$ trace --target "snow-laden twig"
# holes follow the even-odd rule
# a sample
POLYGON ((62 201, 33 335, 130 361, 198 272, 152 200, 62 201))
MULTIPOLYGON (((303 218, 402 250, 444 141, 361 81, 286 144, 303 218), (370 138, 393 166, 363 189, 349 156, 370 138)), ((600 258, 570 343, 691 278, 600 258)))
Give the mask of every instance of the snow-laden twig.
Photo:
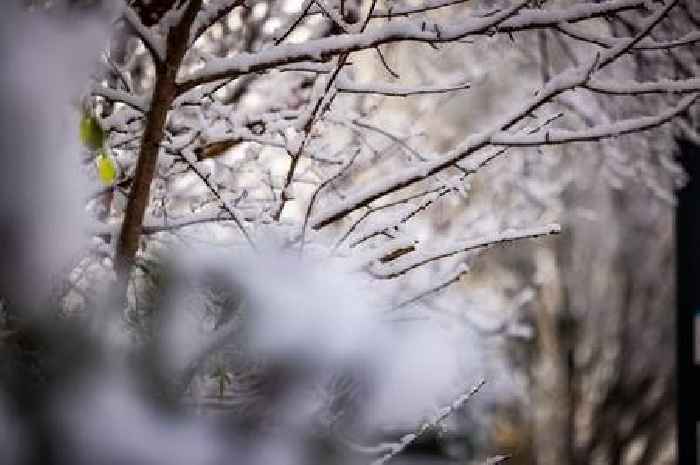
POLYGON ((275 220, 279 220, 289 197, 288 190, 291 186, 294 179, 296 169, 304 151, 313 127, 319 116, 330 103, 335 94, 332 90, 338 77, 349 57, 349 53, 340 55, 334 71, 330 76, 325 77, 325 82, 323 91, 308 105, 309 111, 299 119, 303 133, 299 146, 291 150, 288 149, 291 160, 282 189, 278 205, 272 216, 275 220))
POLYGON ((678 120, 679 131, 682 136, 700 147, 700 132, 690 126, 689 124, 682 120, 678 120))
POLYGON ((558 129, 553 129, 537 134, 512 134, 504 132, 494 134, 491 138, 491 143, 498 145, 519 146, 557 145, 566 143, 598 140, 646 130, 659 126, 667 122, 686 111, 697 99, 700 94, 696 93, 683 98, 678 105, 656 115, 628 119, 609 124, 600 125, 577 131, 558 129))
MULTIPOLYGON (((604 36, 593 33, 574 26, 568 23, 561 23, 556 26, 557 30, 574 39, 606 48, 611 48, 625 40, 625 38, 604 36)), ((653 40, 647 37, 633 46, 631 50, 664 50, 693 44, 700 41, 700 31, 692 31, 677 39, 662 42, 653 40)))
POLYGON ((618 58, 634 48, 637 44, 646 38, 653 28, 667 16, 671 9, 675 7, 679 0, 668 0, 665 5, 652 13, 640 27, 635 36, 621 41, 609 49, 601 53, 598 65, 598 69, 605 67, 617 60, 618 58))
POLYGON ((477 394, 486 383, 486 379, 482 379, 467 392, 459 396, 449 405, 441 408, 435 416, 419 426, 415 432, 407 434, 400 438, 398 442, 386 445, 391 449, 386 454, 371 463, 371 465, 384 465, 403 451, 427 432, 439 426, 442 422, 456 411, 463 407, 473 396, 477 394))
POLYGON ((98 84, 93 84, 90 90, 92 95, 102 97, 113 102, 120 102, 125 104, 142 113, 146 113, 149 109, 150 105, 150 99, 146 97, 136 95, 132 92, 128 92, 109 88, 98 84))
POLYGON ((406 5, 393 6, 383 10, 379 10, 373 13, 370 18, 373 19, 379 19, 384 18, 389 19, 416 14, 422 13, 459 4, 468 2, 470 0, 429 0, 422 2, 420 6, 406 5))
POLYGON ((350 34, 358 32, 353 25, 346 23, 338 11, 334 9, 327 6, 323 0, 314 0, 314 2, 319 9, 320 9, 321 13, 325 15, 345 33, 350 34))
MULTIPOLYGON (((216 224, 234 221, 229 215, 220 212, 215 214, 209 213, 199 213, 187 215, 181 218, 173 219, 169 219, 166 223, 161 220, 153 218, 148 218, 143 222, 142 231, 142 235, 150 235, 163 232, 173 232, 191 226, 207 224, 216 224)), ((107 235, 116 234, 121 226, 121 222, 114 222, 112 223, 95 223, 90 225, 86 230, 93 235, 107 235)), ((248 215, 242 218, 246 221, 252 221, 255 219, 248 215)))
POLYGON ((471 83, 462 83, 453 85, 441 86, 406 86, 387 83, 373 83, 361 84, 353 82, 344 77, 340 77, 337 83, 337 91, 343 93, 366 94, 374 94, 387 96, 404 97, 415 95, 438 94, 467 89, 471 88, 471 83))
POLYGON ((309 220, 318 196, 321 191, 345 173, 352 165, 357 158, 361 150, 356 149, 354 153, 346 163, 336 171, 336 173, 324 180, 315 190, 307 206, 301 231, 301 235, 299 253, 302 254, 306 241, 306 237, 309 220))
POLYGON ((305 1, 301 9, 301 12, 283 33, 278 37, 274 41, 275 45, 280 45, 296 28, 306 16, 309 12, 311 8, 314 4, 314 0, 305 0, 305 1))
POLYGON ((163 63, 166 58, 166 48, 164 40, 153 32, 151 28, 146 27, 141 21, 138 15, 128 4, 124 10, 124 17, 131 27, 133 28, 156 63, 163 63))
POLYGON ((187 79, 180 82, 180 93, 202 84, 239 75, 264 71, 276 67, 303 61, 324 61, 333 56, 376 47, 381 44, 405 41, 416 41, 429 43, 454 41, 473 34, 484 34, 493 30, 502 22, 513 15, 526 4, 527 0, 520 0, 510 7, 491 17, 483 18, 472 17, 451 26, 428 26, 423 22, 392 22, 378 29, 355 34, 345 34, 307 41, 303 43, 272 46, 256 53, 241 53, 229 58, 212 59, 201 69, 195 72, 187 79))
POLYGON ((508 19, 498 26, 498 32, 505 33, 515 32, 520 30, 546 28, 553 27, 560 23, 573 22, 578 22, 600 17, 606 17, 612 14, 634 9, 645 8, 648 2, 636 0, 609 0, 598 3, 579 3, 566 8, 554 9, 525 9, 520 11, 518 15, 508 19))
POLYGON ((245 0, 220 0, 215 2, 210 2, 198 15, 192 28, 189 43, 194 44, 208 29, 231 13, 234 9, 245 4, 245 0))
POLYGON ((676 80, 666 79, 648 82, 624 81, 615 81, 592 79, 584 86, 588 89, 600 93, 618 95, 636 95, 654 93, 681 93, 700 92, 700 78, 689 78, 676 80))
MULTIPOLYGON (((356 209, 367 205, 383 196, 414 184, 445 169, 468 157, 491 143, 491 137, 498 132, 505 131, 555 97, 568 90, 585 85, 590 79, 593 73, 613 63, 647 35, 655 25, 663 19, 678 0, 670 0, 665 6, 652 14, 642 26, 638 34, 621 42, 614 47, 604 51, 582 65, 562 72, 554 77, 540 89, 534 97, 519 108, 509 114, 492 128, 468 137, 461 145, 444 155, 436 157, 430 161, 422 163, 390 178, 383 183, 378 183, 364 190, 351 195, 344 203, 329 209, 315 219, 313 227, 319 229, 337 221, 356 209)), ((460 166, 465 169, 465 173, 471 173, 483 165, 482 157, 476 156, 464 161, 460 166)))
POLYGON ((124 68, 117 64, 112 58, 108 52, 105 52, 101 55, 104 62, 117 77, 123 86, 126 92, 131 92, 132 88, 131 79, 124 68))
POLYGON ((432 286, 428 289, 421 292, 410 298, 404 300, 393 306, 386 311, 392 312, 408 306, 424 299, 429 296, 434 295, 447 288, 460 280, 463 276, 469 272, 469 268, 465 266, 460 266, 457 271, 453 273, 449 278, 444 280, 438 284, 432 286))
MULTIPOLYGON (((368 208, 362 216, 358 218, 334 246, 334 250, 338 248, 357 228, 359 224, 375 213, 384 209, 394 207, 401 204, 405 204, 417 199, 423 199, 420 204, 403 216, 398 223, 391 218, 383 222, 383 225, 364 232, 360 238, 356 239, 350 244, 351 248, 387 231, 388 229, 397 227, 399 223, 405 223, 442 197, 452 192, 453 188, 444 183, 436 187, 390 202, 368 208)), ((535 126, 522 130, 526 134, 535 134, 562 116, 562 113, 555 113, 535 126)), ((485 156, 480 157, 479 169, 494 159, 507 153, 509 147, 505 146, 493 151, 485 152, 485 156)), ((466 168, 459 166, 464 171, 458 178, 454 180, 453 184, 460 184, 477 170, 473 168, 466 168)))
POLYGON ((471 16, 453 24, 430 24, 425 21, 411 20, 391 21, 379 28, 369 30, 361 33, 340 35, 311 40, 298 44, 276 45, 252 54, 242 53, 230 58, 212 59, 202 68, 180 83, 180 92, 184 92, 198 85, 217 80, 266 70, 302 61, 324 61, 339 54, 375 48, 383 44, 407 41, 413 41, 429 43, 451 42, 475 35, 489 35, 497 33, 510 33, 523 30, 553 27, 564 22, 575 22, 612 14, 617 12, 644 7, 647 2, 643 0, 611 0, 598 4, 590 3, 557 10, 521 10, 527 5, 528 1, 518 1, 509 7, 490 16, 482 17, 471 16))
POLYGON ((509 229, 469 240, 438 250, 419 252, 403 259, 379 266, 372 272, 373 276, 379 279, 394 279, 431 262, 463 253, 492 246, 498 244, 556 234, 561 231, 560 225, 555 223, 527 228, 509 229))
MULTIPOLYGON (((509 128, 561 93, 586 83, 596 63, 596 59, 575 68, 563 72, 553 78, 539 90, 537 94, 518 108, 510 113, 492 128, 469 137, 461 144, 450 152, 409 168, 390 177, 382 183, 377 183, 365 189, 348 196, 344 202, 321 213, 314 219, 313 224, 314 229, 320 229, 344 217, 351 212, 366 205, 388 194, 412 185, 449 167, 471 155, 488 145, 492 134, 509 128)), ((459 165, 465 170, 465 174, 472 173, 479 169, 486 160, 491 160, 491 154, 483 153, 479 156, 470 158, 459 165)))
MULTIPOLYGON (((390 215, 386 215, 381 222, 371 228, 365 230, 362 235, 350 243, 348 247, 353 248, 373 238, 383 234, 390 234, 390 230, 396 230, 402 224, 407 222, 418 213, 427 209, 440 198, 453 191, 451 188, 442 185, 426 192, 422 192, 390 203, 393 206, 409 202, 414 199, 421 198, 421 202, 417 205, 411 208, 407 208, 408 212, 403 212, 397 217, 390 215)), ((385 204, 380 207, 376 207, 370 210, 370 213, 375 213, 381 209, 387 208, 385 204)))
POLYGON ((426 158, 410 145, 401 137, 378 125, 362 119, 357 118, 345 119, 332 117, 328 117, 325 121, 340 125, 347 127, 354 127, 367 130, 381 135, 404 149, 418 160, 423 160, 426 158))
POLYGON ((234 222, 252 249, 257 250, 254 242, 243 223, 236 212, 226 201, 215 187, 211 184, 209 177, 204 175, 196 166, 196 165, 189 160, 184 155, 180 154, 179 159, 188 166, 188 168, 202 180, 209 190, 216 198, 219 202, 222 209, 227 212, 230 217, 234 222))

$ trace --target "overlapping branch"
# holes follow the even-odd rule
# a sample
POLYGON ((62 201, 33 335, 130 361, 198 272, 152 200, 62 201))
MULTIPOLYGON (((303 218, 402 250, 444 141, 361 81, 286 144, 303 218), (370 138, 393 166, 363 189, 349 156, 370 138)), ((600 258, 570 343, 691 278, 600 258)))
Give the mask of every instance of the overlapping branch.
POLYGON ((303 43, 273 46, 253 54, 241 53, 231 58, 213 59, 205 66, 180 83, 179 92, 183 93, 196 86, 218 80, 250 73, 256 73, 280 66, 305 61, 324 61, 339 54, 374 48, 384 44, 399 42, 422 42, 431 44, 456 41, 469 36, 509 33, 525 30, 554 27, 562 23, 582 21, 623 11, 645 7, 645 2, 641 0, 610 0, 599 4, 586 4, 558 10, 522 10, 528 2, 518 1, 508 8, 486 17, 470 17, 456 24, 448 25, 410 20, 389 22, 381 27, 354 34, 346 34, 307 41, 303 43))
POLYGON ((656 24, 662 20, 678 1, 671 0, 649 17, 637 35, 623 40, 613 47, 600 53, 590 61, 572 69, 567 70, 554 77, 537 92, 536 96, 505 117, 494 127, 471 136, 459 146, 451 151, 430 161, 422 163, 392 177, 383 183, 375 185, 351 195, 347 201, 318 215, 313 224, 314 229, 320 229, 346 216, 357 209, 368 205, 372 202, 386 195, 412 185, 440 172, 458 162, 464 160, 460 165, 466 173, 473 172, 482 166, 483 149, 493 143, 492 137, 509 129, 514 125, 563 92, 586 85, 592 77, 594 73, 614 62, 642 40, 656 24))

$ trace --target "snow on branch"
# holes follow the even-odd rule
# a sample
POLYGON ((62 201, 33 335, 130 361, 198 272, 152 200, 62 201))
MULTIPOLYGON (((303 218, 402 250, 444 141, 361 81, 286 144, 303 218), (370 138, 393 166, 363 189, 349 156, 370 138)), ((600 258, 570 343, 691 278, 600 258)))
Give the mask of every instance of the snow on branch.
MULTIPOLYGON (((615 46, 626 39, 623 38, 598 35, 581 29, 567 23, 561 23, 556 26, 557 30, 574 39, 606 48, 610 48, 615 46)), ((661 50, 690 45, 700 41, 700 31, 693 31, 677 39, 662 42, 651 39, 647 37, 635 45, 631 50, 661 50)))
POLYGON ((386 138, 402 148, 419 160, 424 160, 425 158, 414 148, 399 136, 373 123, 358 118, 346 119, 327 117, 326 121, 349 127, 355 127, 368 130, 386 138))
POLYGON ((340 13, 336 10, 328 6, 321 0, 314 0, 315 5, 319 8, 320 12, 326 16, 345 33, 349 34, 352 33, 358 32, 353 25, 346 23, 340 13))
POLYGON ((685 35, 677 39, 663 42, 659 42, 649 39, 645 39, 638 44, 633 48, 640 50, 655 50, 672 48, 689 45, 693 44, 700 41, 700 31, 696 30, 685 35))
MULTIPOLYGON (((368 205, 372 202, 386 195, 414 184, 449 167, 489 145, 491 135, 496 132, 507 129, 532 113, 555 96, 565 91, 584 84, 588 79, 597 62, 597 58, 578 67, 567 70, 554 77, 531 99, 509 114, 491 129, 470 136, 460 145, 446 154, 436 157, 429 161, 425 161, 387 178, 383 183, 377 183, 356 193, 348 195, 345 201, 320 213, 313 221, 313 229, 320 229, 342 218, 357 209, 368 205)), ((473 173, 481 167, 484 163, 483 157, 473 157, 460 165, 467 174, 473 173)), ((491 153, 486 156, 491 159, 491 153)))
POLYGON ((380 279, 394 279, 431 262, 459 254, 508 242, 556 234, 561 231, 560 225, 554 223, 541 226, 519 229, 509 229, 481 237, 468 240, 462 243, 439 250, 407 255, 388 264, 381 265, 380 270, 374 270, 373 277, 380 279))
MULTIPOLYGON (((436 187, 386 203, 368 208, 348 229, 335 244, 334 251, 356 230, 359 225, 371 215, 385 209, 408 203, 417 199, 423 199, 418 205, 412 207, 404 214, 397 219, 394 215, 388 215, 384 221, 366 231, 358 238, 353 241, 348 247, 352 248, 372 238, 396 228, 405 223, 437 201, 451 192, 457 190, 455 186, 462 185, 466 178, 494 159, 508 153, 509 147, 505 146, 479 155, 478 165, 470 164, 468 168, 457 165, 462 172, 458 177, 454 178, 448 183, 442 183, 436 187)), ((562 113, 556 113, 535 126, 523 129, 526 134, 535 134, 563 115, 562 113)))
POLYGON ((678 0, 669 0, 663 7, 658 9, 646 19, 645 23, 641 25, 639 30, 636 35, 630 38, 619 41, 616 45, 601 53, 598 69, 605 67, 618 59, 621 55, 625 54, 640 42, 646 38, 653 28, 665 18, 670 11, 678 2, 678 0))
POLYGON ((408 306, 420 301, 443 290, 460 280, 462 276, 463 276, 469 272, 468 266, 460 266, 457 271, 452 274, 449 278, 433 286, 426 290, 421 292, 414 296, 402 301, 388 309, 389 313, 408 306))
POLYGON ((163 63, 166 58, 166 49, 164 40, 156 35, 153 31, 142 23, 138 15, 131 7, 127 6, 124 10, 124 17, 129 24, 135 31, 143 43, 146 48, 150 53, 156 63, 163 63))
POLYGON ((566 143, 598 140, 650 129, 668 122, 673 118, 685 112, 697 99, 700 94, 696 93, 682 99, 678 105, 656 115, 629 119, 597 126, 583 130, 577 131, 557 129, 552 129, 539 134, 513 134, 502 132, 495 134, 491 137, 491 143, 499 145, 514 146, 525 146, 554 145, 566 143))
POLYGON ((343 77, 337 80, 337 91, 343 93, 366 94, 374 94, 388 96, 405 97, 415 95, 438 94, 467 89, 471 88, 471 83, 464 83, 446 86, 405 86, 387 83, 379 83, 359 84, 351 81, 343 77))
POLYGON ((312 40, 299 44, 287 44, 272 46, 255 53, 241 53, 229 58, 220 58, 212 59, 202 68, 180 83, 180 94, 196 86, 217 80, 249 73, 260 72, 283 65, 304 61, 325 61, 335 55, 373 48, 383 44, 404 41, 416 41, 429 43, 454 41, 472 34, 484 34, 495 29, 500 23, 514 14, 526 4, 527 0, 520 0, 510 7, 490 17, 481 18, 471 17, 457 24, 448 26, 428 25, 424 22, 414 21, 391 22, 378 29, 355 34, 345 34, 312 40))
POLYGON ((601 93, 620 95, 634 95, 654 93, 681 93, 700 92, 700 78, 688 78, 690 79, 672 80, 666 79, 657 81, 647 82, 621 81, 605 81, 594 79, 589 80, 585 87, 590 90, 601 93))
POLYGON ((579 5, 564 9, 546 11, 542 10, 521 10, 529 2, 520 0, 509 7, 490 16, 480 17, 471 16, 451 25, 415 20, 392 21, 378 28, 355 34, 345 34, 307 41, 303 43, 272 46, 255 53, 241 53, 229 58, 213 58, 202 68, 180 83, 180 93, 202 84, 217 80, 266 70, 303 61, 325 61, 338 54, 374 48, 383 44, 406 41, 413 41, 430 43, 451 42, 473 35, 490 35, 496 33, 511 33, 517 31, 538 28, 553 27, 561 23, 581 21, 626 10, 644 7, 646 2, 642 0, 611 0, 604 3, 579 5))
POLYGON ((306 242, 306 235, 310 217, 319 193, 322 190, 344 174, 345 174, 355 161, 360 153, 360 149, 356 149, 354 153, 350 157, 348 161, 331 176, 321 183, 319 185, 315 190, 311 197, 306 210, 302 227, 299 251, 302 252, 306 242))
MULTIPOLYGON (((395 230, 408 221, 420 212, 425 210, 433 204, 440 198, 450 193, 454 190, 444 185, 440 185, 427 191, 421 192, 368 210, 361 220, 372 214, 389 207, 407 203, 417 198, 422 198, 422 201, 417 205, 399 210, 400 215, 385 215, 382 221, 365 231, 361 236, 350 243, 348 247, 353 248, 379 235, 386 234, 391 230, 395 230)), ((459 182, 463 181, 464 176, 459 176, 459 182)))
POLYGON ((318 93, 307 106, 307 109, 298 120, 297 123, 302 132, 302 136, 293 140, 287 140, 288 144, 287 151, 291 158, 290 166, 287 171, 278 204, 272 216, 275 220, 279 220, 281 216, 287 201, 290 197, 288 191, 294 180, 295 173, 300 159, 306 148, 307 143, 314 125, 318 120, 319 115, 327 108, 336 94, 334 86, 335 82, 346 63, 349 57, 349 53, 345 53, 339 56, 334 72, 328 76, 324 76, 317 82, 319 91, 318 93))
POLYGON ((192 44, 200 37, 211 27, 218 22, 223 19, 236 8, 245 5, 245 0, 218 0, 210 3, 200 11, 192 27, 189 43, 192 44))
MULTIPOLYGON (((235 221, 226 212, 222 211, 214 214, 210 213, 200 213, 188 215, 181 218, 173 219, 169 219, 167 222, 162 219, 152 218, 146 218, 143 223, 142 230, 142 235, 150 235, 163 232, 171 232, 191 226, 216 223, 219 224, 235 221)), ((121 226, 122 222, 112 222, 110 223, 93 223, 88 226, 87 231, 89 234, 99 236, 117 234, 121 226)), ((244 217, 243 220, 248 221, 253 221, 253 218, 244 217)))
POLYGON ((132 92, 127 92, 109 88, 98 84, 94 84, 90 90, 91 95, 102 97, 113 102, 120 102, 125 104, 142 113, 148 112, 150 105, 150 100, 149 98, 136 95, 132 92))
MULTIPOLYGON (((389 178, 383 183, 379 183, 351 195, 342 203, 321 213, 314 221, 313 229, 320 229, 344 217, 358 208, 363 207, 388 194, 412 185, 453 165, 492 143, 491 138, 495 133, 505 131, 563 92, 585 85, 591 78, 593 73, 613 63, 646 36, 656 24, 662 20, 678 0, 672 0, 649 17, 637 35, 622 41, 614 47, 604 51, 580 66, 562 72, 554 77, 541 88, 532 99, 511 113, 490 129, 470 136, 461 145, 444 155, 436 157, 430 161, 421 163, 389 178)), ((472 157, 460 165, 468 174, 484 166, 481 157, 472 157)))
POLYGON ((637 0, 611 0, 599 3, 583 3, 566 8, 545 10, 539 9, 529 9, 523 10, 516 16, 505 21, 498 29, 502 32, 512 32, 525 29, 552 27, 558 24, 568 22, 578 22, 608 15, 632 9, 645 8, 648 2, 637 0))
POLYGON ((377 19, 384 18, 389 19, 416 14, 422 13, 459 4, 468 2, 470 0, 428 0, 417 6, 402 5, 394 7, 390 7, 385 10, 378 10, 371 15, 371 19, 377 19))
MULTIPOLYGON (((371 465, 384 465, 402 452, 409 446, 426 433, 432 429, 437 427, 452 414, 463 407, 473 396, 477 394, 487 382, 483 379, 467 392, 456 398, 451 404, 440 409, 438 413, 432 418, 419 426, 415 432, 407 434, 400 438, 398 442, 384 445, 389 451, 381 457, 371 463, 371 465)), ((500 462, 490 462, 494 464, 500 462)))
POLYGON ((244 238, 253 250, 257 250, 255 244, 239 216, 236 212, 221 195, 216 187, 211 183, 209 176, 204 175, 186 156, 179 152, 179 159, 188 166, 188 169, 194 173, 205 185, 209 191, 213 194, 220 204, 222 210, 226 212, 234 222, 244 238))
POLYGON ((280 45, 296 28, 307 15, 311 9, 315 4, 313 0, 305 0, 301 8, 301 14, 297 15, 295 19, 286 29, 284 33, 283 33, 274 40, 275 45, 280 45))

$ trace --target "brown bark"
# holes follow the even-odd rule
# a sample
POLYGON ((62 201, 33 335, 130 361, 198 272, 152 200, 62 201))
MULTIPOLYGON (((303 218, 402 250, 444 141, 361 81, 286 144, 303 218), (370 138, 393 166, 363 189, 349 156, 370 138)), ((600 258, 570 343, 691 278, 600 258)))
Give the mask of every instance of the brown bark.
POLYGON ((201 0, 191 0, 182 18, 181 22, 170 30, 167 40, 166 58, 164 63, 156 65, 156 81, 152 97, 152 104, 147 116, 134 178, 130 192, 118 243, 115 261, 115 269, 118 279, 118 290, 120 298, 125 295, 128 281, 128 275, 138 248, 145 213, 150 197, 150 188, 156 168, 159 148, 162 139, 169 109, 177 93, 176 77, 183 58, 188 48, 188 44, 190 28, 201 6, 201 0))

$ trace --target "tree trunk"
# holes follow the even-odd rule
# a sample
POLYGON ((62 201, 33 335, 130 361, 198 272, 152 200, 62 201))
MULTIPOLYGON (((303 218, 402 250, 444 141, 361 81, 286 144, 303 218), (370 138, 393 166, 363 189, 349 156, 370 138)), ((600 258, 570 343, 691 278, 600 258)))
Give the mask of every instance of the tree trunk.
POLYGON ((542 276, 539 294, 539 303, 536 316, 537 356, 532 371, 532 376, 533 436, 535 444, 536 461, 537 465, 571 465, 573 461, 571 443, 573 435, 571 395, 571 370, 569 358, 570 348, 566 346, 567 337, 563 337, 562 310, 565 306, 564 291, 555 250, 545 250, 544 270, 538 271, 542 276))
POLYGON ((156 79, 150 109, 146 116, 146 124, 142 138, 139 156, 133 182, 129 194, 115 257, 115 269, 118 281, 117 290, 120 299, 127 294, 129 271, 138 249, 144 216, 150 197, 150 188, 157 164, 159 148, 163 137, 169 109, 177 94, 176 78, 183 58, 188 48, 190 28, 201 6, 201 0, 191 0, 180 22, 169 31, 167 39, 166 57, 164 63, 156 63, 156 79))

